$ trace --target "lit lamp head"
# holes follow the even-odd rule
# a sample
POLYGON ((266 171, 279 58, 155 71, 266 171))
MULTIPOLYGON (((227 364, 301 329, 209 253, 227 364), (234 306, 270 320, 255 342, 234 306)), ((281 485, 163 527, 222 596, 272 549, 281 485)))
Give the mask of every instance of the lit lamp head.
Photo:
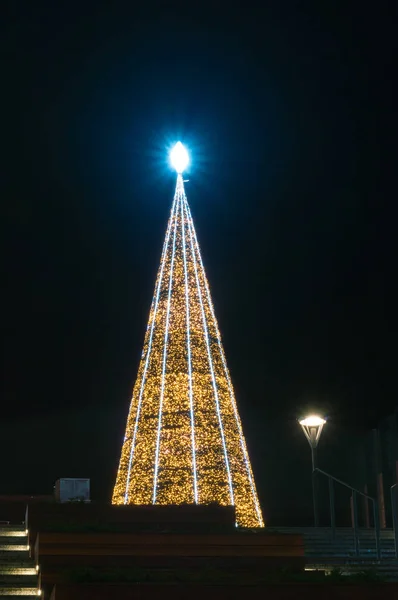
POLYGON ((299 421, 299 422, 310 445, 314 450, 317 446, 322 432, 323 427, 326 422, 326 420, 316 415, 311 415, 299 421))
POLYGON ((179 140, 172 149, 170 153, 170 160, 172 165, 179 175, 187 168, 189 162, 189 156, 187 150, 179 140))

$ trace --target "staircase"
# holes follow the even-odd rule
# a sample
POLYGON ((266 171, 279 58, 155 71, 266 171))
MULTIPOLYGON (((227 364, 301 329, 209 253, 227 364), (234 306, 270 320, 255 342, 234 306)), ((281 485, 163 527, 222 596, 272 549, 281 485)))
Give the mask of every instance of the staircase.
POLYGON ((352 528, 337 528, 333 540, 331 528, 283 528, 267 528, 268 531, 278 531, 282 533, 301 533, 303 537, 306 562, 306 570, 322 570, 329 572, 337 568, 344 574, 352 574, 359 571, 372 570, 376 572, 386 581, 398 581, 398 560, 395 555, 394 531, 390 529, 380 530, 381 561, 377 557, 374 529, 359 529, 358 539, 359 543, 359 555, 356 555, 354 534, 352 528))
POLYGON ((27 600, 41 596, 41 592, 39 582, 38 569, 30 557, 28 542, 28 535, 24 524, 18 525, 11 525, 0 521, 0 600, 10 599, 17 596, 22 597, 27 600))

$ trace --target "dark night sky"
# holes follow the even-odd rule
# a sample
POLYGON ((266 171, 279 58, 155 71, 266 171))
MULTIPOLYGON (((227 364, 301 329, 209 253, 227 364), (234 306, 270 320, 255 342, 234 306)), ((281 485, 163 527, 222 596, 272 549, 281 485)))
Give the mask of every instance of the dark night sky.
POLYGON ((394 3, 276 1, 253 3, 184 3, 172 9, 165 4, 103 2, 11 3, 2 39, 2 138, 4 154, 1 179, 2 277, 1 309, 4 349, 1 377, 0 453, 2 457, 1 492, 48 492, 58 476, 91 476, 94 496, 110 497, 130 396, 136 373, 174 185, 166 154, 170 143, 180 139, 190 147, 192 162, 187 189, 266 515, 273 508, 279 493, 276 472, 292 468, 299 459, 307 468, 309 449, 294 420, 308 408, 318 408, 331 419, 323 442, 325 458, 348 431, 370 428, 396 406, 395 251, 396 141, 394 40, 398 22, 394 3))

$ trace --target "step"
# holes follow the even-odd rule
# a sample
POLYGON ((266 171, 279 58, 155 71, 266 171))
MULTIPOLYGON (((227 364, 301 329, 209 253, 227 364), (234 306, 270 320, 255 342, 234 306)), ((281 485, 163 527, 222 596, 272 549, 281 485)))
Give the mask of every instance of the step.
MULTIPOLYGON (((326 546, 321 548, 304 548, 304 555, 311 554, 320 555, 325 552, 329 554, 338 553, 344 553, 348 554, 356 552, 355 546, 351 546, 346 548, 330 547, 326 546)), ((364 555, 373 554, 377 554, 376 548, 371 549, 367 548, 359 547, 358 551, 364 555)), ((381 549, 380 554, 391 557, 395 557, 395 549, 390 549, 392 550, 381 549)))
POLYGON ((37 593, 40 591, 37 587, 17 587, 8 586, 6 587, 0 587, 0 597, 3 598, 4 596, 9 597, 21 596, 24 597, 33 597, 37 600, 37 597, 42 594, 37 593))
MULTIPOLYGON (((315 540, 307 538, 304 538, 304 543, 308 545, 321 545, 327 543, 331 543, 335 544, 346 545, 352 542, 355 538, 355 536, 351 536, 350 538, 346 538, 342 539, 338 538, 326 537, 321 539, 315 540)), ((365 546, 368 545, 374 545, 376 542, 376 538, 365 540, 358 538, 359 543, 365 546)), ((394 547, 395 545, 394 540, 380 540, 380 545, 387 547, 394 547)))
MULTIPOLYGON (((267 528, 267 533, 296 534, 300 534, 307 539, 322 539, 330 536, 332 532, 331 528, 322 528, 318 529, 312 528, 283 529, 281 528, 276 529, 272 528, 267 528)), ((347 529, 336 528, 335 532, 337 537, 340 539, 348 538, 354 535, 354 531, 353 528, 345 528, 347 529)), ((361 528, 358 533, 358 537, 361 539, 374 539, 375 535, 374 529, 365 530, 361 528)), ((380 540, 394 540, 394 534, 393 530, 380 530, 380 540)))
MULTIPOLYGON (((352 537, 343 539, 330 537, 317 540, 309 539, 304 537, 304 544, 309 545, 318 546, 327 543, 331 543, 340 545, 345 546, 351 543, 355 540, 355 536, 350 536, 352 537)), ((360 545, 374 547, 376 543, 376 538, 366 540, 359 538, 357 538, 360 545)), ((381 547, 391 548, 395 547, 394 540, 378 540, 381 547)))
POLYGON ((18 526, 12 525, 8 526, 0 526, 0 536, 7 536, 11 534, 16 536, 27 535, 27 530, 25 526, 25 525, 18 526))
POLYGON ((398 576, 398 569, 396 565, 386 564, 386 565, 378 563, 377 561, 369 561, 365 563, 361 562, 341 560, 332 560, 324 559, 321 561, 312 561, 307 563, 305 568, 308 570, 315 568, 321 570, 326 567, 331 570, 335 568, 340 569, 338 570, 349 568, 355 568, 359 570, 371 570, 386 571, 394 573, 398 576))
MULTIPOLYGON (((315 539, 303 538, 304 544, 311 545, 321 545, 327 543, 339 544, 343 546, 352 543, 356 536, 352 536, 349 538, 341 539, 339 538, 325 537, 321 539, 313 540, 315 539)), ((359 543, 365 546, 369 545, 373 546, 376 542, 376 538, 365 540, 358 538, 359 543)), ((394 540, 380 540, 380 545, 387 547, 394 547, 395 545, 394 540)))
MULTIPOLYGON (((347 547, 339 547, 327 546, 316 548, 311 548, 305 547, 304 552, 306 554, 320 554, 323 552, 334 553, 332 552, 341 553, 348 553, 355 552, 356 550, 354 545, 347 547)), ((358 551, 367 554, 376 554, 376 548, 364 548, 360 546, 359 547, 358 551)), ((381 553, 391 557, 395 557, 395 549, 381 549, 381 553)))
MULTIPOLYGON (((347 544, 347 546, 340 546, 333 544, 324 544, 321 546, 309 546, 305 545, 304 548, 305 552, 323 552, 325 549, 329 552, 337 551, 335 552, 348 552, 355 549, 355 544, 347 544)), ((363 552, 376 552, 376 546, 371 547, 369 546, 361 546, 361 544, 358 544, 359 549, 363 552)), ((395 548, 386 548, 382 546, 379 549, 387 554, 395 554, 395 548)))
MULTIPOLYGON (((280 527, 266 527, 267 531, 278 532, 305 532, 303 533, 311 532, 315 533, 320 532, 330 531, 331 527, 330 526, 320 527, 315 527, 311 526, 305 527, 286 527, 282 526, 280 527)), ((352 526, 348 526, 346 527, 337 527, 334 529, 338 532, 345 532, 353 530, 352 526)), ((375 529, 372 527, 359 527, 359 532, 367 533, 372 531, 375 529)), ((393 532, 393 528, 384 528, 380 530, 380 534, 389 534, 393 532)))
POLYGON ((11 537, 0 537, 0 547, 13 545, 14 546, 27 546, 28 544, 28 540, 27 536, 21 537, 13 537, 9 536, 11 537))
MULTIPOLYGON (((319 548, 326 547, 347 548, 355 545, 355 538, 342 542, 338 540, 326 539, 315 543, 304 539, 304 548, 319 548)), ((372 549, 376 548, 376 541, 365 543, 358 539, 358 545, 363 548, 367 548, 372 549)), ((395 551, 395 544, 386 543, 380 542, 379 546, 383 549, 384 548, 389 551, 395 551)))
POLYGON ((37 585, 37 580, 38 576, 36 570, 32 570, 32 572, 28 574, 24 573, 0 573, 0 586, 11 585, 20 585, 26 587, 33 586, 37 585))
MULTIPOLYGON (((313 560, 317 559, 322 560, 325 558, 332 558, 330 559, 339 558, 343 558, 352 560, 355 558, 361 558, 368 559, 379 560, 376 553, 370 554, 359 553, 359 555, 356 555, 355 552, 336 552, 332 553, 324 552, 321 554, 314 552, 311 553, 306 553, 304 558, 310 558, 313 560)), ((382 560, 387 560, 392 557, 382 556, 382 560)))
MULTIPOLYGON (((314 542, 309 540, 304 539, 304 545, 307 547, 320 547, 328 545, 333 545, 337 547, 348 547, 354 543, 355 537, 343 541, 336 539, 325 539, 314 542)), ((376 543, 376 540, 365 542, 362 540, 358 540, 359 545, 363 547, 375 547, 376 543)), ((395 544, 393 543, 380 542, 380 547, 391 549, 395 549, 395 544)))
POLYGON ((32 558, 28 556, 25 558, 21 557, 21 553, 17 553, 17 557, 14 557, 12 553, 7 552, 6 554, 0 557, 0 570, 12 569, 21 568, 36 568, 35 562, 32 558))
POLYGON ((318 560, 316 559, 307 560, 306 565, 306 569, 315 565, 337 565, 351 567, 371 568, 392 569, 398 572, 398 564, 395 560, 385 559, 380 560, 373 558, 356 557, 348 559, 344 558, 328 557, 324 557, 318 560))
POLYGON ((10 555, 15 554, 12 552, 4 552, 0 559, 0 568, 10 565, 17 567, 25 567, 36 566, 34 559, 28 555, 25 558, 21 552, 16 553, 19 560, 14 559, 10 560, 10 555))
POLYGON ((350 575, 361 572, 366 571, 373 571, 377 573, 383 580, 388 581, 398 581, 398 570, 391 569, 388 568, 382 569, 377 566, 373 565, 360 565, 356 566, 346 565, 330 565, 309 565, 307 570, 312 571, 321 571, 327 574, 331 574, 335 568, 339 568, 338 569, 342 575, 350 575))
POLYGON ((30 560, 29 551, 25 545, 24 550, 6 549, 4 550, 0 547, 0 563, 6 562, 17 561, 30 560))
MULTIPOLYGON (((304 546, 304 553, 311 553, 334 552, 349 552, 356 551, 354 544, 347 546, 339 546, 327 545, 316 547, 312 547, 304 546)), ((365 553, 374 553, 377 551, 376 547, 371 548, 359 545, 359 551, 365 553)), ((395 548, 380 548, 381 553, 395 556, 395 548)))
MULTIPOLYGON (((319 553, 324 551, 333 552, 346 552, 355 551, 355 546, 356 545, 352 544, 345 546, 328 545, 326 544, 322 546, 305 546, 304 549, 305 552, 319 553)), ((359 551, 366 553, 368 552, 372 553, 376 552, 376 547, 366 547, 359 545, 359 551)), ((380 549, 382 553, 389 555, 391 554, 395 555, 395 548, 385 548, 381 547, 380 549)))
MULTIPOLYGON (((337 538, 327 537, 317 540, 312 539, 304 538, 304 543, 311 545, 319 545, 323 543, 333 543, 337 544, 346 545, 350 543, 356 539, 354 535, 350 537, 343 539, 337 538)), ((366 540, 362 538, 357 538, 359 543, 364 546, 374 546, 376 543, 376 538, 371 538, 366 540)), ((394 540, 384 540, 380 539, 379 542, 380 546, 389 548, 390 547, 395 547, 394 540)))
POLYGON ((39 569, 35 567, 33 563, 31 564, 27 562, 26 564, 18 562, 19 563, 0 563, 0 579, 4 575, 15 575, 20 576, 36 575, 39 569))
POLYGON ((317 560, 307 561, 306 566, 316 565, 331 564, 340 564, 365 567, 371 565, 382 566, 395 567, 398 571, 398 562, 391 560, 379 560, 372 558, 367 559, 362 557, 355 557, 347 561, 347 559, 338 559, 327 557, 317 560))
POLYGON ((327 570, 331 571, 337 567, 341 570, 354 570, 359 571, 368 570, 372 570, 393 572, 398 575, 398 569, 396 565, 381 565, 377 563, 348 563, 350 564, 343 563, 339 563, 326 562, 322 563, 308 563, 305 568, 306 571, 314 569, 315 570, 327 570))
MULTIPOLYGON (((303 555, 307 556, 338 555, 356 555, 356 548, 340 549, 325 548, 321 550, 305 550, 303 555)), ((372 550, 364 550, 363 548, 359 548, 359 554, 365 556, 363 557, 375 556, 379 553, 374 549, 372 550)), ((383 558, 395 559, 395 552, 391 552, 381 551, 380 554, 383 558)))

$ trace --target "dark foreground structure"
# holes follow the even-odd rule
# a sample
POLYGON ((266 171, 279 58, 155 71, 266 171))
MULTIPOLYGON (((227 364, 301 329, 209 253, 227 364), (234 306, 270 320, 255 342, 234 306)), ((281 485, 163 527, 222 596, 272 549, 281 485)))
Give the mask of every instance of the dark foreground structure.
POLYGON ((209 600, 242 600, 242 598, 249 600, 297 600, 297 598, 305 598, 311 600, 361 600, 380 600, 397 598, 396 584, 375 584, 371 586, 364 584, 343 585, 339 584, 298 584, 224 585, 192 584, 166 584, 162 585, 149 584, 132 586, 124 584, 114 585, 110 584, 106 585, 90 584, 84 586, 62 585, 55 586, 50 600, 108 600, 122 598, 129 600, 164 600, 164 598, 172 598, 176 600, 202 600, 204 597, 209 600))
POLYGON ((235 514, 232 507, 209 506, 115 506, 75 503, 59 504, 43 499, 39 502, 0 502, 1 537, 3 544, 0 548, 0 583, 5 590, 31 599, 41 593, 42 597, 53 600, 163 599, 167 597, 175 599, 221 599, 248 598, 287 599, 300 597, 313 598, 359 598, 368 600, 398 597, 398 584, 332 581, 321 573, 305 572, 303 537, 298 533, 281 533, 265 529, 243 530, 235 527, 235 514), (5 523, 7 514, 18 525, 5 523))

